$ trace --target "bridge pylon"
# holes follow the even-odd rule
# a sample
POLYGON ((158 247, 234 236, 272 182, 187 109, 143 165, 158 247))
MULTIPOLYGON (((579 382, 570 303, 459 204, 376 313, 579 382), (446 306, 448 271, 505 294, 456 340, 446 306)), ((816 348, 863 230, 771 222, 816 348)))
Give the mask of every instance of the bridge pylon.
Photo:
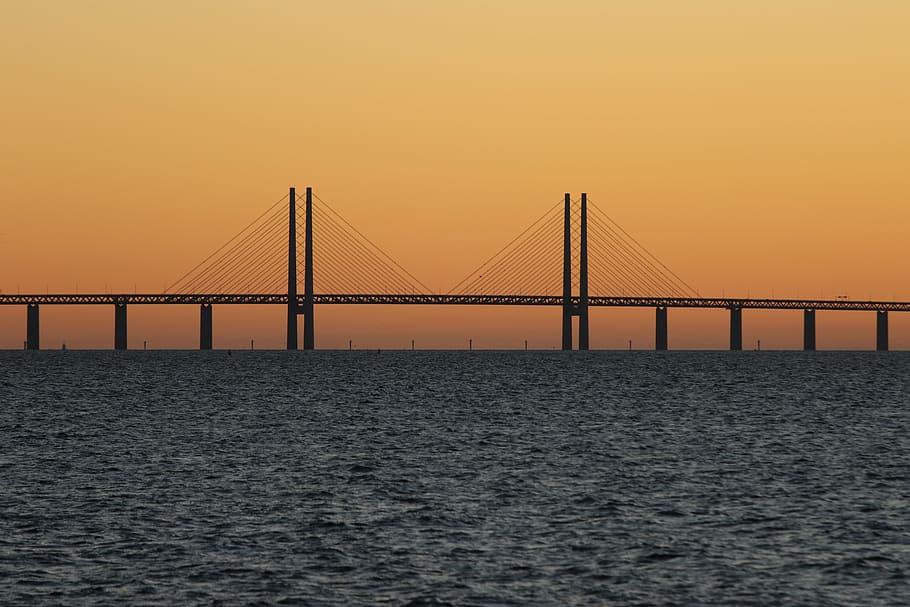
POLYGON ((287 350, 298 350, 297 316, 304 315, 304 323, 303 350, 313 350, 315 346, 313 309, 314 308, 313 268, 313 230, 312 187, 307 187, 305 191, 304 267, 304 294, 302 306, 298 301, 296 193, 296 189, 291 187, 289 193, 288 258, 288 275, 287 298, 288 313, 287 320, 287 350))
POLYGON ((313 215, 312 188, 307 186, 305 198, 305 245, 304 298, 302 312, 304 316, 304 350, 311 350, 315 349, 314 320, 314 292, 313 269, 313 215))
POLYGON ((288 350, 297 350, 298 346, 297 323, 298 306, 297 301, 297 267, 296 244, 297 237, 296 214, 296 188, 292 187, 289 190, 289 213, 288 236, 288 272, 287 295, 287 341, 286 346, 288 350))
POLYGON ((579 269, 579 304, 578 308, 579 324, 579 350, 589 350, 588 286, 588 254, 587 231, 587 193, 581 193, 580 238, 579 269))
POLYGON ((562 308, 563 312, 562 333, 562 350, 573 350, 572 316, 579 316, 578 350, 589 350, 588 269, 587 203, 587 193, 581 193, 579 252, 579 296, 576 304, 573 298, 572 279, 572 211, 571 195, 566 192, 564 200, 563 269, 563 295, 562 308))
POLYGON ((563 246, 563 287, 562 316, 562 350, 573 350, 572 319, 574 312, 572 298, 572 275, 571 218, 571 195, 567 192, 564 197, 564 223, 563 246))

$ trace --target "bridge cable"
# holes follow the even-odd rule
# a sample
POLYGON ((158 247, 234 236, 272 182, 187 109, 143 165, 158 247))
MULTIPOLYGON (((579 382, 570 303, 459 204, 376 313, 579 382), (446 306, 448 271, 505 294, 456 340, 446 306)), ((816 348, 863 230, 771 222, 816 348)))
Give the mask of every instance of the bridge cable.
MULTIPOLYGON (((389 266, 387 262, 352 235, 347 232, 344 227, 327 214, 314 209, 314 222, 319 220, 320 232, 323 236, 319 249, 325 256, 320 263, 320 275, 337 277, 341 268, 347 270, 342 273, 349 278, 356 277, 365 279, 371 290, 381 293, 385 291, 377 286, 386 281, 396 289, 407 291, 414 291, 414 285, 406 278, 389 266), (322 273, 322 266, 327 263, 334 269, 334 273, 322 273), (359 263, 350 264, 351 259, 359 263)), ((342 288, 332 290, 347 291, 350 289, 342 288)))
POLYGON ((616 226, 620 231, 649 257, 654 260, 657 264, 672 276, 676 280, 683 285, 688 292, 698 296, 698 291, 692 287, 676 274, 637 240, 625 231, 623 227, 615 221, 589 198, 588 201, 593 209, 604 217, 610 223, 616 226))
POLYGON ((235 264, 251 251, 262 246, 263 242, 269 240, 280 227, 282 213, 280 209, 258 226, 208 266, 191 278, 184 280, 180 287, 180 292, 185 292, 191 289, 198 290, 211 284, 230 272, 236 272, 235 264))
POLYGON ((214 267, 207 274, 201 275, 196 283, 196 289, 219 288, 218 281, 226 279, 232 281, 223 285, 219 289, 229 292, 236 288, 236 284, 244 280, 245 275, 258 276, 258 272, 261 268, 263 257, 271 258, 277 255, 281 256, 281 249, 283 238, 277 238, 285 233, 284 221, 279 216, 278 221, 263 231, 251 242, 242 249, 235 251, 230 257, 226 257, 221 264, 214 267), (235 267, 239 264, 245 264, 241 267, 235 267))
MULTIPOLYGON (((548 250, 552 244, 543 238, 534 241, 533 236, 514 249, 497 265, 487 268, 483 274, 469 283, 461 290, 462 295, 473 289, 482 289, 486 291, 492 289, 500 291, 500 294, 508 294, 505 285, 511 286, 518 281, 519 277, 538 270, 541 264, 539 257, 540 253, 548 250), (497 281, 501 279, 507 282, 500 282, 497 288, 497 281)), ((550 227, 545 224, 544 228, 550 227)))
MULTIPOLYGON (((540 222, 545 220, 558 207, 564 203, 561 200, 545 211, 537 220, 536 220, 507 244, 481 264, 448 291, 448 294, 452 294, 468 281, 472 279, 483 271, 490 265, 496 261, 501 255, 530 231, 536 227, 540 222)), ((466 289, 462 289, 459 293, 464 293, 466 289)))
POLYGON ((431 289, 418 279, 381 248, 368 238, 348 221, 329 204, 323 199, 314 194, 314 197, 342 222, 346 226, 377 251, 391 263, 400 270, 408 277, 427 292, 431 292, 431 289))
POLYGON ((285 194, 256 218, 237 233, 237 234, 183 275, 169 287, 165 289, 165 294, 175 287, 214 257, 241 235, 265 216, 269 214, 272 210, 287 199, 290 194, 285 194))
MULTIPOLYGON (((539 253, 547 249, 553 231, 559 224, 561 213, 556 211, 563 206, 563 200, 552 206, 522 232, 453 287, 448 293, 466 294, 471 291, 480 289, 486 291, 497 286, 495 281, 503 277, 514 276, 520 269, 537 268, 540 262, 536 258, 539 253)), ((509 277, 509 285, 514 284, 509 277)))
POLYGON ((393 285, 397 289, 401 289, 403 285, 406 291, 413 288, 409 282, 393 270, 381 259, 343 230, 344 228, 327 215, 323 217, 320 212, 320 232, 326 236, 324 244, 319 247, 320 251, 330 253, 326 258, 330 263, 334 263, 336 268, 344 268, 349 271, 348 276, 352 277, 351 270, 361 279, 367 278, 366 283, 370 284, 370 290, 375 290, 380 282, 370 282, 381 278, 393 285), (348 263, 352 260, 360 262, 355 264, 348 263), (335 239, 331 239, 334 233, 335 239))

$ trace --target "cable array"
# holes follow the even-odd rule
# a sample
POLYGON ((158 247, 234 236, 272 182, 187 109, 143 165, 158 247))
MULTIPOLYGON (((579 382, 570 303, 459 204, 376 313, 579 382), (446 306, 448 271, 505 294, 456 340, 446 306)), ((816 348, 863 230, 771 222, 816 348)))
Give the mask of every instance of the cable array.
POLYGON ((698 297, 698 292, 680 278, 588 198, 589 295, 657 297, 698 297))
POLYGON ((509 294, 554 295, 562 292, 563 201, 559 201, 504 247, 460 281, 450 290, 448 294, 509 294))
MULTIPOLYGON (((430 289, 399 264, 393 258, 350 223, 323 199, 313 195, 317 202, 313 207, 314 234, 313 238, 314 262, 314 292, 319 293, 344 294, 397 294, 430 293, 430 289)), ((303 251, 298 247, 298 269, 299 283, 303 283, 303 251)), ((303 233, 305 218, 298 214, 298 232, 303 233)))
MULTIPOLYGON (((288 207, 286 194, 218 249, 165 290, 170 294, 279 294, 287 292, 288 207)), ((324 200, 314 195, 313 218, 314 292, 324 294, 403 294, 428 293, 432 291, 349 222, 324 200)), ((449 295, 562 295, 564 203, 560 200, 516 237, 452 288, 449 295)), ((588 270, 589 296, 694 297, 699 294, 588 198, 588 270)), ((575 200, 570 209, 572 292, 578 295, 580 270, 580 208, 575 200)), ((303 292, 305 265, 305 222, 304 203, 299 200, 296 212, 298 294, 303 292)))
MULTIPOLYGON (((278 294, 287 293, 288 212, 286 194, 226 243, 185 274, 165 291, 171 294, 235 293, 278 294)), ((317 195, 313 197, 313 218, 314 292, 325 294, 406 294, 431 291, 317 195)), ((305 270, 305 202, 298 197, 296 208, 298 293, 303 294, 305 270)))
POLYGON ((286 194, 224 244, 167 288, 165 292, 172 294, 241 293, 274 294, 286 292, 287 288, 288 195, 286 194))
MULTIPOLYGON (((564 201, 552 207, 529 227, 450 290, 449 294, 498 295, 561 295, 563 274, 564 201)), ((588 296, 623 295, 649 297, 695 297, 698 293, 588 199, 588 296)), ((580 252, 581 218, 578 200, 571 202, 569 222, 571 237, 571 266, 572 294, 579 294, 581 265, 580 252)))

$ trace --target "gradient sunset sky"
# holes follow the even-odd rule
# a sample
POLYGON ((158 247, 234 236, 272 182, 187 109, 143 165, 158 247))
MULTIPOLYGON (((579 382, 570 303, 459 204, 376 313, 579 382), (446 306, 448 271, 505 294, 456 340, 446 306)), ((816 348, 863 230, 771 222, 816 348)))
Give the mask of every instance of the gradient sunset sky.
MULTIPOLYGON (((432 289, 445 292, 568 192, 585 192, 702 295, 910 299, 910 3, 902 0, 724 0, 369 2, 108 1, 2 2, 0 39, 3 91, 0 101, 0 291, 6 292, 159 292, 288 191, 309 185, 432 289)), ((317 347, 410 347, 462 347, 472 338, 476 347, 559 347, 560 310, 552 309, 317 307, 317 347)), ((44 307, 41 312, 43 348, 111 348, 114 312, 107 307, 44 307)), ((130 307, 130 347, 195 347, 198 343, 198 307, 130 307)), ((283 346, 284 308, 215 307, 215 347, 283 346)), ((653 347, 653 309, 592 311, 592 348, 653 347)), ((726 347, 726 311, 670 311, 670 348, 726 347)), ((875 338, 873 313, 818 313, 819 348, 872 348, 875 338)), ((744 347, 761 338, 763 348, 801 348, 801 313, 745 311, 744 347)), ((25 308, 0 306, 0 348, 20 348, 25 337, 25 308)), ((910 349, 910 315, 891 314, 891 348, 910 349)))

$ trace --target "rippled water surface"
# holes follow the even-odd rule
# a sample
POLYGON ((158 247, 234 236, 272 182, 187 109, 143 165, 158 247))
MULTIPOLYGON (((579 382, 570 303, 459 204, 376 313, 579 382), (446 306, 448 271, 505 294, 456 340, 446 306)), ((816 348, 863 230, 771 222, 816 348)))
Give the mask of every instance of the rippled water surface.
POLYGON ((93 604, 514 605, 907 604, 910 594, 910 355, 903 353, 804 353, 246 352, 0 352, 0 604, 93 604))

